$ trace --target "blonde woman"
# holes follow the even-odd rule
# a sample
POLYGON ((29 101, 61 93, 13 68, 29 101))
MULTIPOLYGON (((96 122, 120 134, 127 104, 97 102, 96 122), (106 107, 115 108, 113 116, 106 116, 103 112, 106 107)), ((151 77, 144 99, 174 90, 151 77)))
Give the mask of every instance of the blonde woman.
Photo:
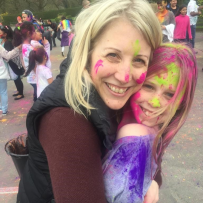
MULTIPOLYGON (((22 178, 20 182, 17 202, 23 203, 50 202, 64 203, 68 202, 75 203, 102 203, 106 202, 102 173, 101 158, 106 149, 111 149, 115 137, 119 119, 119 112, 133 94, 139 90, 144 82, 152 52, 160 45, 162 39, 160 25, 155 15, 147 1, 143 0, 102 0, 81 12, 76 21, 75 30, 76 37, 74 38, 71 54, 61 65, 61 73, 53 83, 46 88, 30 110, 27 119, 29 158, 27 164, 24 169, 22 178), (69 68, 65 76, 67 66, 69 68)), ((153 203, 157 202, 158 196, 158 185, 154 180, 152 185, 148 191, 145 200, 149 203, 153 203)))

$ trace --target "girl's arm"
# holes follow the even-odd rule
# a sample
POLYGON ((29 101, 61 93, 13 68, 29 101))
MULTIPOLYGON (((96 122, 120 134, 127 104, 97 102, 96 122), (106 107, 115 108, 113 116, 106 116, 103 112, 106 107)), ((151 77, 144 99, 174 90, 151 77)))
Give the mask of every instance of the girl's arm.
POLYGON ((53 78, 50 78, 48 79, 47 80, 50 85, 53 81, 53 78))
POLYGON ((187 29, 190 41, 192 38, 192 37, 190 25, 190 20, 188 16, 188 18, 187 29))
POLYGON ((11 51, 9 51, 9 52, 4 49, 5 48, 0 45, 0 56, 8 61, 11 59, 16 57, 19 56, 20 52, 22 46, 21 45, 15 48, 11 51))

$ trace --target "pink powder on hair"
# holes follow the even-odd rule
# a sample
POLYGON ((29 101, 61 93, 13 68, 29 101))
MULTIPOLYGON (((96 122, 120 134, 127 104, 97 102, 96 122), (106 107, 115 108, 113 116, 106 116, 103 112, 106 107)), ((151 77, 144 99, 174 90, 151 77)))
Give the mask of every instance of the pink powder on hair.
POLYGON ((136 80, 137 84, 142 84, 145 80, 147 72, 143 73, 142 73, 139 79, 136 80))
POLYGON ((96 73, 96 75, 99 69, 99 67, 103 67, 103 61, 102 60, 98 60, 94 68, 96 73))

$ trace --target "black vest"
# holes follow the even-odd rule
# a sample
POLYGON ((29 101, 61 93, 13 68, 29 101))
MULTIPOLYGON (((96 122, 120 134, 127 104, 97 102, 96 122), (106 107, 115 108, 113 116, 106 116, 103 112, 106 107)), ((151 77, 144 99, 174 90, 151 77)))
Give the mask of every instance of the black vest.
MULTIPOLYGON (((60 67, 60 75, 57 76, 56 80, 46 88, 38 99, 33 105, 28 114, 26 122, 28 133, 28 141, 29 157, 23 173, 23 176, 20 182, 17 203, 51 203, 52 199, 54 199, 52 188, 51 181, 47 159, 44 151, 38 139, 38 126, 41 116, 52 109, 56 107, 69 107, 65 99, 64 90, 64 76, 70 63, 69 59, 65 59, 62 63, 60 67)), ((88 119, 96 128, 102 144, 103 148, 111 149, 112 143, 115 139, 117 126, 116 121, 115 112, 106 107, 106 106, 94 88, 92 88, 90 99, 90 103, 97 109, 92 111, 88 119)), ((86 116, 86 112, 84 109, 83 112, 86 116)))

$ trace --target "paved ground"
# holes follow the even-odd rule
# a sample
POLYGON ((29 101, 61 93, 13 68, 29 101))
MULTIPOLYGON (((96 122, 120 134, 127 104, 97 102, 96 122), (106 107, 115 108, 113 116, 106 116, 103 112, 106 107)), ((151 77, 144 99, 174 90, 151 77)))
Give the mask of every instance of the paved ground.
MULTIPOLYGON (((198 203, 203 202, 203 152, 202 154, 203 146, 203 120, 201 107, 203 106, 203 73, 201 70, 203 66, 203 33, 197 33, 196 47, 199 69, 199 74, 197 88, 193 105, 191 112, 184 126, 170 145, 166 152, 163 162, 163 185, 160 191, 160 199, 159 203, 198 203)), ((26 79, 23 79, 25 87, 25 98, 22 100, 14 101, 12 95, 15 88, 13 81, 8 81, 9 107, 9 114, 0 121, 0 203, 15 203, 17 187, 19 182, 19 178, 15 168, 10 157, 5 153, 4 148, 6 142, 11 139, 25 132, 26 132, 25 123, 27 113, 32 104, 32 87, 26 83, 26 79)), ((59 66, 62 60, 61 51, 59 47, 53 49, 51 53, 52 69, 55 76, 59 73, 59 66)))

